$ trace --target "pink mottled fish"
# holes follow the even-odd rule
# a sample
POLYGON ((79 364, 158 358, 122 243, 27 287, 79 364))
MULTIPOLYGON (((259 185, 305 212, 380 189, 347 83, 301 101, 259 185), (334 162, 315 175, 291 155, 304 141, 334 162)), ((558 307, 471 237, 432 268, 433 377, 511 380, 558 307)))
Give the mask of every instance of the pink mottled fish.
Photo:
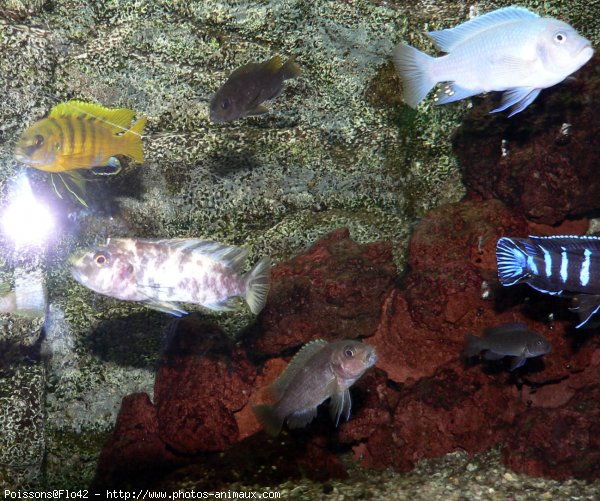
POLYGON ((351 408, 351 399, 349 389, 377 359, 373 346, 352 340, 346 340, 329 343, 320 339, 309 342, 297 353, 281 376, 269 388, 276 400, 274 405, 254 405, 253 410, 266 431, 275 437, 280 431, 285 421, 290 429, 304 427, 313 420, 317 413, 317 407, 329 397, 331 415, 337 425, 342 414, 348 421, 351 408))
POLYGON ((193 239, 146 239, 120 238, 109 239, 105 245, 73 255, 70 260, 73 277, 84 286, 96 292, 123 300, 144 302, 152 308, 179 316, 188 313, 179 307, 177 303, 194 303, 213 310, 226 311, 237 309, 240 303, 237 298, 243 298, 253 313, 257 314, 264 306, 269 288, 270 276, 270 258, 261 258, 249 272, 241 273, 249 251, 245 249, 213 242, 193 239))

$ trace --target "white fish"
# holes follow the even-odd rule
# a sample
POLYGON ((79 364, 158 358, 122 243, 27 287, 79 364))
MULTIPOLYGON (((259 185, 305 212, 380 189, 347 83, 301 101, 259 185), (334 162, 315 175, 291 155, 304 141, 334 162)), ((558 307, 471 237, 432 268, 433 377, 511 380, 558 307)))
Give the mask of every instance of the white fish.
POLYGON ((448 54, 436 59, 404 43, 396 47, 393 58, 397 70, 403 81, 404 99, 408 105, 414 108, 438 82, 448 82, 435 96, 435 104, 444 104, 489 91, 507 91, 503 94, 501 105, 491 112, 502 111, 512 106, 510 116, 520 112, 533 102, 541 90, 559 83, 591 59, 593 52, 590 41, 580 35, 567 23, 551 18, 542 18, 532 12, 520 7, 505 7, 475 18, 451 29, 429 32, 437 48, 448 54))
POLYGON ((164 240, 124 238, 120 239, 109 239, 105 245, 74 255, 70 258, 72 275, 78 282, 96 292, 123 300, 144 302, 153 308, 179 316, 188 313, 176 303, 193 303, 218 311, 236 310, 239 302, 236 298, 243 297, 253 313, 257 314, 264 306, 269 288, 270 274, 270 259, 266 257, 259 260, 249 272, 241 274, 248 254, 247 250, 214 242, 192 239, 178 239, 164 240))

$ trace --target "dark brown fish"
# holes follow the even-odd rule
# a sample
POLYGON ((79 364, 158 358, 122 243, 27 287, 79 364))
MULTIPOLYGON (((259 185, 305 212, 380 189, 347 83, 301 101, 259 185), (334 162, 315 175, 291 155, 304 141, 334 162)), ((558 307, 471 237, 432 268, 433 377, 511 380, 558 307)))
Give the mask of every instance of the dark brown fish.
POLYGON ((210 120, 216 123, 229 122, 248 115, 255 115, 264 113, 269 110, 261 103, 276 97, 282 92, 285 80, 296 77, 300 75, 300 69, 292 57, 283 65, 280 56, 275 56, 271 59, 261 63, 249 63, 233 71, 225 83, 221 86, 212 99, 210 105, 210 120))
POLYGON ((330 405, 331 415, 337 425, 342 414, 348 420, 351 408, 350 386, 362 376, 364 372, 376 362, 376 354, 372 346, 353 340, 346 340, 329 343, 323 340, 316 340, 308 343, 297 353, 284 372, 269 388, 276 400, 275 405, 261 405, 253 407, 255 414, 268 433, 274 436, 280 432, 284 422, 291 428, 305 427, 316 415, 318 406, 327 399, 331 398, 330 405))

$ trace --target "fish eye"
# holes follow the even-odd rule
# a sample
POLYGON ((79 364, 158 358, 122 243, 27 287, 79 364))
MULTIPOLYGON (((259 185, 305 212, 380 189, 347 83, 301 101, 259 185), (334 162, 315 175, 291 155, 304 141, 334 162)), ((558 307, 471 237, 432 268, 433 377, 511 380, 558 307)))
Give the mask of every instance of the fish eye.
POLYGON ((559 44, 562 44, 566 42, 567 38, 566 34, 563 32, 557 32, 554 36, 554 41, 559 44))
POLYGON ((105 253, 99 252, 94 255, 94 262, 99 266, 103 266, 109 264, 109 259, 108 257, 105 253))
POLYGON ((229 99, 225 99, 221 101, 221 108, 225 110, 228 109, 230 102, 229 104, 229 99))
POLYGON ((37 149, 38 148, 42 146, 44 142, 44 138, 42 135, 38 134, 36 134, 33 139, 33 147, 34 145, 37 149))
POLYGON ((354 350, 350 347, 346 347, 344 350, 344 354, 346 358, 353 358, 355 354, 354 350))

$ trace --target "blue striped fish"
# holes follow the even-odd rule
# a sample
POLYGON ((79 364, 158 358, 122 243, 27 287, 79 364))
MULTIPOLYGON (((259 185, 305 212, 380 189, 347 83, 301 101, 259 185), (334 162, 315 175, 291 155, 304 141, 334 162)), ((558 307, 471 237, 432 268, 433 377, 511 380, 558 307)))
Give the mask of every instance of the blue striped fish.
POLYGON ((600 308, 600 237, 592 236, 552 236, 546 237, 530 236, 526 238, 502 238, 498 241, 496 251, 499 279, 503 286, 509 286, 519 283, 526 283, 533 288, 543 293, 555 295, 570 293, 577 298, 578 305, 573 309, 579 314, 580 322, 577 327, 583 326, 600 308))

